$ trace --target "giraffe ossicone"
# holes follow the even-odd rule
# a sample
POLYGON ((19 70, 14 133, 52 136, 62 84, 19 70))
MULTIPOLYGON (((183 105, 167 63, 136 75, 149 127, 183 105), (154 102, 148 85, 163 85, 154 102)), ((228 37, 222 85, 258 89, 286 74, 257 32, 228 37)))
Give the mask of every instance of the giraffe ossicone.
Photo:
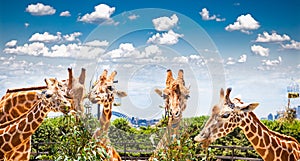
POLYGON ((245 135, 256 151, 265 161, 280 161, 284 160, 289 161, 300 161, 300 144, 295 138, 278 133, 270 130, 262 123, 260 121, 252 111, 260 104, 258 103, 246 103, 242 102, 240 98, 234 98, 232 101, 230 98, 231 87, 226 90, 226 96, 223 89, 220 90, 220 98, 219 103, 212 108, 212 112, 210 117, 206 123, 204 127, 200 132, 194 139, 196 141, 202 143, 202 147, 206 148, 213 142, 217 139, 221 137, 225 136, 234 130, 235 128, 240 127, 243 131, 245 135))

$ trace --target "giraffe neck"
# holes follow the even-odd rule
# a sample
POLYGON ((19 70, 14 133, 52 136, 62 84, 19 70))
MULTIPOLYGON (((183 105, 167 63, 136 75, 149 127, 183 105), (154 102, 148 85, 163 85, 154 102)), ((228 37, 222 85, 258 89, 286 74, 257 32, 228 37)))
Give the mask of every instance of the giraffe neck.
POLYGON ((30 110, 25 113, 17 120, 16 120, 4 128, 0 129, 0 145, 2 145, 0 149, 3 153, 7 153, 20 146, 27 140, 29 140, 32 135, 38 128, 40 126, 44 119, 50 111, 52 105, 49 101, 42 100, 41 101, 33 106, 30 110))
POLYGON ((38 93, 34 91, 24 91, 22 92, 8 93, 4 96, 0 102, 0 124, 2 124, 13 120, 18 118, 24 113, 28 111, 33 105, 37 103, 39 99, 38 97, 38 93))
POLYGON ((300 159, 300 145, 297 141, 297 140, 291 137, 283 135, 273 131, 269 130, 265 125, 261 123, 254 113, 250 112, 248 112, 246 117, 242 121, 240 126, 244 132, 244 133, 254 148, 257 152, 265 161, 282 160, 287 160, 287 158, 291 158, 290 159, 294 158, 296 160, 300 159))
POLYGON ((104 133, 107 133, 108 130, 110 125, 110 121, 112 114, 112 104, 111 102, 107 102, 103 104, 103 108, 102 113, 100 120, 100 124, 101 128, 104 133))
POLYGON ((175 120, 174 120, 171 118, 169 118, 167 127, 167 131, 165 132, 163 136, 159 142, 156 147, 156 152, 161 149, 168 147, 168 145, 170 145, 174 139, 178 138, 178 132, 180 125, 182 115, 179 117, 175 120))

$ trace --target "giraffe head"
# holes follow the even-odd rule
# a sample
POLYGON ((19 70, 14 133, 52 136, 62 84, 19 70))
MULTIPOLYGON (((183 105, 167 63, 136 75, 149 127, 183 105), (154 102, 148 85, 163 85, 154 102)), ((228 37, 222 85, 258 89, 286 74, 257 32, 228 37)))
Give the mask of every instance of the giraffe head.
POLYGON ((168 109, 171 120, 181 119, 182 113, 185 109, 186 108, 187 100, 189 97, 189 90, 185 85, 184 77, 183 74, 183 70, 179 70, 178 74, 177 79, 173 78, 172 72, 169 68, 169 70, 167 70, 166 88, 162 90, 158 89, 155 89, 155 92, 159 95, 164 98, 165 102, 166 109, 167 111, 168 109))
POLYGON ((202 147, 208 147, 210 143, 221 137, 225 136, 231 132, 237 127, 241 126, 242 123, 245 116, 247 116, 246 113, 250 112, 256 108, 259 104, 257 103, 243 103, 239 98, 235 98, 231 101, 229 97, 230 96, 231 88, 226 89, 226 95, 224 95, 224 91, 225 90, 221 89, 220 94, 220 98, 219 103, 212 108, 212 112, 210 118, 209 118, 201 132, 194 139, 194 140, 202 143, 202 147))
POLYGON ((114 94, 115 94, 119 97, 123 97, 127 96, 126 92, 117 90, 114 85, 114 79, 117 73, 116 71, 113 71, 109 77, 107 75, 108 71, 106 70, 105 69, 99 78, 95 83, 88 95, 89 100, 93 103, 103 104, 104 103, 112 103, 114 100, 114 94))
POLYGON ((48 102, 52 104, 51 109, 51 111, 56 112, 68 113, 71 109, 72 107, 68 97, 65 91, 61 90, 58 85, 58 80, 54 78, 45 79, 45 80, 47 87, 47 89, 41 92, 42 93, 38 96, 43 100, 47 100, 48 102))

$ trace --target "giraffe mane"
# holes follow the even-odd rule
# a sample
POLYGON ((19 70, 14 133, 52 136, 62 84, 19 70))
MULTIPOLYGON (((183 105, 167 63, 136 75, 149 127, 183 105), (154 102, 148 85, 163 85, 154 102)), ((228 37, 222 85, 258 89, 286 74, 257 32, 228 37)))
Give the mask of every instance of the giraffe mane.
POLYGON ((249 112, 249 113, 252 117, 259 125, 259 126, 263 128, 263 130, 265 130, 272 134, 273 135, 277 137, 282 139, 283 140, 289 141, 293 141, 299 144, 299 142, 293 137, 282 134, 279 133, 271 130, 266 127, 267 126, 263 124, 257 117, 253 112, 249 112))

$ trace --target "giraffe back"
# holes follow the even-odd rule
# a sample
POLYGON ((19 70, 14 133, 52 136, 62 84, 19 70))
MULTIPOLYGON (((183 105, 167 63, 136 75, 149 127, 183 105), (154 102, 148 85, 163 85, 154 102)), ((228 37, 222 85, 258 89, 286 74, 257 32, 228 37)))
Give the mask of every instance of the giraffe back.
POLYGON ((8 93, 1 99, 0 104, 0 124, 16 119, 31 108, 38 100, 38 95, 36 91, 24 91, 20 92, 8 93))

